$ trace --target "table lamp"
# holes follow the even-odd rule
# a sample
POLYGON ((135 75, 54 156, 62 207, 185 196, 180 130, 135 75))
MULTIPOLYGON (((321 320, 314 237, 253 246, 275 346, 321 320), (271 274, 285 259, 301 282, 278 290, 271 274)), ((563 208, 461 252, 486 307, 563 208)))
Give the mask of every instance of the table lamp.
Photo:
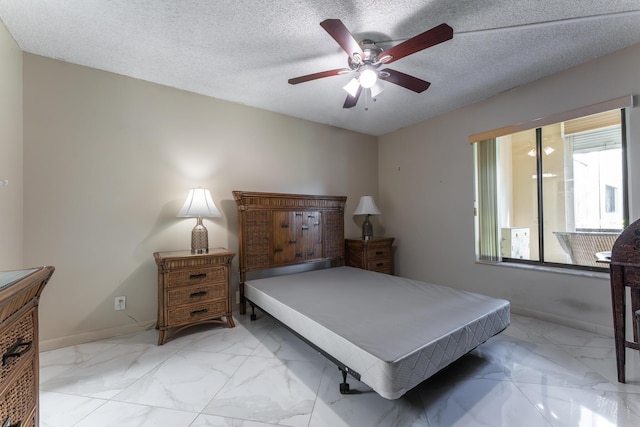
POLYGON ((208 253, 208 232, 202 221, 202 217, 220 217, 221 214, 215 205, 211 197, 209 190, 198 187, 190 189, 188 195, 184 204, 177 216, 180 217, 197 217, 197 225, 192 229, 191 246, 191 253, 208 253))
POLYGON ((362 240, 370 240, 373 236, 373 227, 369 220, 369 215, 377 215, 382 214, 377 207, 374 200, 372 196, 362 196, 356 209, 354 212, 354 215, 366 215, 366 219, 362 226, 362 240))

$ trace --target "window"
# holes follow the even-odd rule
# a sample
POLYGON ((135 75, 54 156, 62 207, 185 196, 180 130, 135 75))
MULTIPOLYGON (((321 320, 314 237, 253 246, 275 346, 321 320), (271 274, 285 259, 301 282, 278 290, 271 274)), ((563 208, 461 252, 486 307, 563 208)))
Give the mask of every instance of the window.
POLYGON ((606 271, 609 265, 597 262, 597 256, 610 250, 617 237, 628 222, 626 202, 625 119, 625 108, 601 109, 612 106, 605 102, 595 114, 580 115, 585 111, 592 112, 593 108, 571 112, 564 115, 537 121, 529 128, 525 125, 490 132, 473 139, 476 164, 476 250, 478 259, 554 265, 582 269, 606 271))

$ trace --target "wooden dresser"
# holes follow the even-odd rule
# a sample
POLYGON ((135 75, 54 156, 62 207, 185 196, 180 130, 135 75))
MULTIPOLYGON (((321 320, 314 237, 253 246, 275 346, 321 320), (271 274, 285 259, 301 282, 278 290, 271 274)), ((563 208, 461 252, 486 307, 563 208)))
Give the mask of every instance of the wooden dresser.
POLYGON ((345 254, 346 258, 345 265, 388 274, 394 274, 393 263, 393 258, 392 245, 395 238, 387 237, 374 237, 368 240, 354 239, 345 239, 345 244, 346 250, 345 254))
POLYGON ((0 426, 34 427, 39 425, 39 373, 38 340, 38 302, 43 289, 54 271, 54 267, 42 267, 26 270, 0 272, 0 350, 2 354, 2 364, 0 368, 0 426))
POLYGON ((156 327, 159 331, 158 345, 162 345, 172 335, 185 328, 204 323, 220 323, 234 328, 232 316, 232 297, 230 287, 230 272, 231 263, 235 253, 223 248, 214 248, 203 254, 193 254, 190 250, 153 253, 158 269, 158 314, 156 327))

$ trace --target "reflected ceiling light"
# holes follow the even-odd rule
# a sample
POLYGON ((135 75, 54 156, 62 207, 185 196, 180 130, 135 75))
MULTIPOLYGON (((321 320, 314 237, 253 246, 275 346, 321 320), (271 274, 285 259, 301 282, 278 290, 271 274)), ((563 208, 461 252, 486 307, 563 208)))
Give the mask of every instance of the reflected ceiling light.
MULTIPOLYGON (((549 155, 553 153, 556 150, 550 146, 548 146, 544 148, 543 151, 545 154, 545 155, 549 155)), ((527 153, 528 156, 532 157, 536 157, 536 149, 534 148, 527 152, 527 153)))

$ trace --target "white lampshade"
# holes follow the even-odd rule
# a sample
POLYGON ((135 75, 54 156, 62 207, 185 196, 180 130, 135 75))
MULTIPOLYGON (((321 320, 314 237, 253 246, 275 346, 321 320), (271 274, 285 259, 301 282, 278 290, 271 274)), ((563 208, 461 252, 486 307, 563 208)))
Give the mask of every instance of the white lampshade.
POLYGON ((384 87, 381 83, 379 79, 375 84, 375 85, 370 88, 371 93, 371 97, 374 98, 378 96, 384 89, 384 87))
POLYGON ((351 79, 349 83, 343 87, 352 97, 355 97, 360 86, 358 79, 354 78, 352 79, 351 79))
POLYGON ((382 214, 377 207, 374 200, 372 196, 362 196, 356 209, 354 212, 354 215, 377 215, 382 214))
POLYGON ((215 205, 210 194, 209 190, 198 187, 190 189, 188 195, 184 204, 177 216, 180 217, 220 217, 221 214, 215 205))

